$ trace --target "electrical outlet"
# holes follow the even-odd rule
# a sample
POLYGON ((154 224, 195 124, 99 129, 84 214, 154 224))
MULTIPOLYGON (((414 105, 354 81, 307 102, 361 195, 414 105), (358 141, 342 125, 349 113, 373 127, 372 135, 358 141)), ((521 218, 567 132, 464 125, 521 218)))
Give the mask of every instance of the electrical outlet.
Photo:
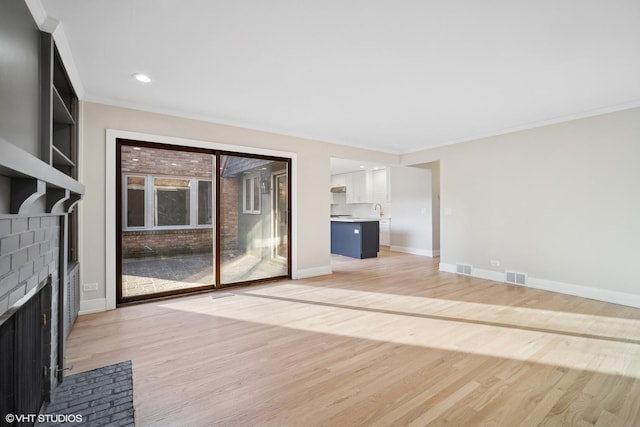
POLYGON ((490 261, 491 265, 491 266, 495 267, 499 267, 500 265, 500 261, 498 260, 492 260, 490 261))
POLYGON ((98 289, 98 284, 96 283, 87 283, 83 285, 83 290, 86 291, 97 291, 98 289))

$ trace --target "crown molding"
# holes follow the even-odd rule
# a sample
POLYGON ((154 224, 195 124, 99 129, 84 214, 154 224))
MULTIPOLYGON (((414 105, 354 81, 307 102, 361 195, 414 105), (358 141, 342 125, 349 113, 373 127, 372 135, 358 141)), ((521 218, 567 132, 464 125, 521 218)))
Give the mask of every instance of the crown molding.
POLYGON ((52 34, 55 43, 69 77, 79 99, 85 98, 85 91, 81 79, 71 52, 69 44, 64 31, 63 24, 55 19, 48 16, 46 10, 43 5, 41 0, 24 0, 37 26, 42 31, 52 34))

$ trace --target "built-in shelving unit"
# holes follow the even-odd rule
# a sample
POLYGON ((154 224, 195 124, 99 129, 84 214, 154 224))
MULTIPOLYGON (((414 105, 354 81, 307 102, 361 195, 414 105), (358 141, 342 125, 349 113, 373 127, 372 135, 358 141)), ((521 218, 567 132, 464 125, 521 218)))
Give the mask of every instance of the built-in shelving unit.
POLYGON ((77 178, 77 133, 78 99, 50 34, 42 33, 42 53, 43 75, 42 83, 43 101, 43 132, 42 159, 58 170, 73 178, 77 178))
POLYGON ((84 186, 78 182, 78 123, 79 101, 52 35, 48 33, 41 33, 41 53, 42 133, 41 160, 48 165, 56 179, 65 185, 60 185, 50 181, 46 183, 46 211, 53 213, 62 213, 60 254, 61 260, 60 282, 58 299, 65 302, 58 311, 58 320, 61 330, 58 336, 58 381, 62 381, 64 370, 64 346, 66 336, 77 315, 79 307, 71 302, 78 302, 79 290, 77 245, 77 213, 74 208, 84 193, 84 186))
POLYGON ((2 59, 0 93, 0 109, 9 126, 0 126, 0 277, 0 323, 4 327, 11 322, 12 328, 3 330, 0 348, 2 363, 0 386, 0 406, 8 413, 37 413, 49 399, 50 394, 63 379, 66 370, 64 352, 65 339, 79 310, 79 258, 77 254, 77 204, 85 192, 85 187, 78 179, 78 99, 55 46, 52 35, 40 32, 28 5, 23 1, 0 1, 2 59), (14 349, 5 359, 5 349, 14 349), (14 54, 4 59, 5 51, 14 54))

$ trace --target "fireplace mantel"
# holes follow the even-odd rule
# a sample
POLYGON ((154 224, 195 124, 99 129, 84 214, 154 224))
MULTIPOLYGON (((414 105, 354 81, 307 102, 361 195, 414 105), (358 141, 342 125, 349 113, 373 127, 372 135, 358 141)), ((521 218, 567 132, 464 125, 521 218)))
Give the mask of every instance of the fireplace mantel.
POLYGON ((85 192, 85 186, 34 156, 0 138, 0 175, 11 178, 11 187, 10 214, 21 214, 27 212, 33 202, 41 197, 45 196, 48 213, 53 213, 61 211, 68 212, 80 199, 85 192))

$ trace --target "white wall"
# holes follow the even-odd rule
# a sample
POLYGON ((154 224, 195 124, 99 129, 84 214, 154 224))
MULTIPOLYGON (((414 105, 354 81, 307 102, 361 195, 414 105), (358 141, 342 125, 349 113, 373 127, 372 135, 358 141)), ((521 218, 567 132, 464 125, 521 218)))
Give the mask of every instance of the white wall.
POLYGON ((423 164, 417 165, 414 166, 431 170, 432 174, 432 248, 434 255, 438 255, 440 247, 440 165, 439 161, 435 161, 423 164))
POLYGON ((399 156, 344 146, 193 120, 86 102, 82 102, 81 141, 82 170, 80 179, 86 186, 86 194, 81 204, 82 283, 98 283, 98 290, 82 292, 84 312, 104 309, 106 296, 106 221, 105 212, 116 208, 105 195, 106 181, 105 153, 106 147, 106 129, 112 129, 181 138, 244 147, 251 147, 295 153, 297 157, 297 193, 293 195, 297 200, 298 207, 297 224, 297 271, 299 277, 330 273, 330 161, 330 157, 360 159, 387 164, 399 164, 399 156))
POLYGON ((497 278, 506 269, 529 273, 530 285, 539 287, 632 305, 640 304, 640 277, 637 272, 640 256, 640 108, 624 111, 453 145, 403 156, 402 163, 408 165, 440 160, 441 176, 441 262, 446 269, 457 262, 469 263, 482 274, 497 278), (500 267, 491 266, 491 260, 500 261, 500 267))
POLYGON ((403 252, 429 256, 433 256, 432 237, 432 171, 427 169, 407 167, 391 167, 391 196, 393 212, 391 223, 390 249, 403 252))

